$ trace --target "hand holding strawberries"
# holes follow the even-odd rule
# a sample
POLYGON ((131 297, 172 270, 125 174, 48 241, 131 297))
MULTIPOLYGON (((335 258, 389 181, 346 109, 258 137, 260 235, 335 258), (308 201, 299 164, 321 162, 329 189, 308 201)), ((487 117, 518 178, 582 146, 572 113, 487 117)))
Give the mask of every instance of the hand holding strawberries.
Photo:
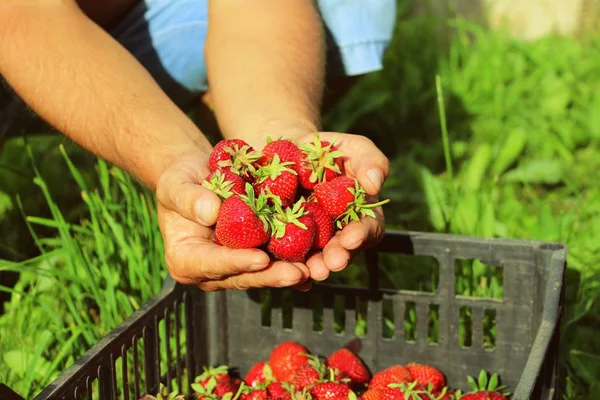
POLYGON ((241 139, 229 139, 219 142, 209 155, 195 153, 179 158, 163 175, 158 185, 159 219, 166 246, 167 264, 174 279, 184 283, 195 284, 205 290, 260 287, 295 286, 311 278, 319 280, 325 279, 331 271, 339 271, 349 263, 352 252, 378 241, 383 233, 383 216, 379 204, 374 201, 388 172, 387 158, 367 139, 361 136, 325 133, 312 135, 292 141, 286 139, 270 140, 260 152, 241 139))
POLYGON ((244 289, 256 287, 294 286, 309 279, 309 271, 305 265, 285 262, 272 262, 265 252, 255 248, 233 249, 215 244, 213 240, 213 230, 221 205, 220 194, 243 189, 243 182, 238 181, 232 185, 229 180, 234 179, 231 174, 224 173, 212 174, 208 167, 209 155, 202 152, 193 152, 177 158, 162 174, 157 186, 158 210, 159 225, 165 245, 165 253, 167 266, 173 279, 184 284, 193 284, 207 291, 226 289, 244 289), (209 180, 202 184, 210 174, 209 180))

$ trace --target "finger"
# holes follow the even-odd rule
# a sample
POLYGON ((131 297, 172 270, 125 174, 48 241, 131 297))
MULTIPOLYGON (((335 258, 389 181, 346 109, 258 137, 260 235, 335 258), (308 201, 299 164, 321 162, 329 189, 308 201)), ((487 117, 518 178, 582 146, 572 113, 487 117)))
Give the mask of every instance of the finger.
POLYGON ((350 252, 341 245, 340 240, 340 233, 338 232, 328 243, 323 250, 323 258, 325 265, 327 269, 333 272, 337 272, 342 270, 349 264, 350 260, 350 252))
POLYGON ((309 277, 309 273, 308 269, 305 265, 280 261, 276 261, 271 264, 264 270, 252 273, 245 273, 228 277, 224 279, 199 283, 198 286, 203 290, 209 291, 224 290, 247 290, 253 288, 278 287, 280 288, 287 287, 294 287, 306 281, 309 277))
POLYGON ((330 271, 326 266, 324 260, 322 252, 318 252, 309 257, 306 264, 310 271, 310 275, 313 280, 319 281, 323 281, 329 277, 330 271))
POLYGON ((340 240, 341 246, 348 250, 355 250, 374 245, 380 241, 383 235, 383 224, 377 219, 369 217, 365 217, 358 221, 353 221, 345 227, 340 234, 340 240))
POLYGON ((233 249, 218 245, 206 239, 191 239, 176 247, 167 249, 167 264, 170 270, 177 271, 178 275, 196 280, 215 280, 222 279, 228 276, 265 269, 270 261, 269 256, 264 252, 258 249, 233 249))
MULTIPOLYGON (((157 185, 157 198, 161 205, 167 209, 176 212, 192 222, 200 223, 205 226, 212 226, 216 221, 221 202, 220 198, 213 192, 197 183, 196 178, 190 170, 182 168, 180 169, 173 169, 162 175, 157 185)), ((208 169, 200 166, 200 170, 194 171, 200 174, 206 172, 205 177, 208 173, 208 169)))
POLYGON ((349 158, 350 166, 359 183, 365 190, 368 195, 375 195, 380 192, 384 182, 389 173, 389 160, 377 147, 369 138, 360 137, 365 142, 360 148, 360 153, 349 158))

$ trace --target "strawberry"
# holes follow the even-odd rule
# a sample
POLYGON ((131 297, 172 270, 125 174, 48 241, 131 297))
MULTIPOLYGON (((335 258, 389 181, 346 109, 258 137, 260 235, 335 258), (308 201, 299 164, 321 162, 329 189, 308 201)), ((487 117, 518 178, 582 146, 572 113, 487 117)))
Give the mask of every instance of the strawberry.
POLYGON ((219 373, 215 375, 212 372, 205 369, 205 373, 197 377, 194 383, 191 384, 192 389, 195 391, 197 399, 206 400, 218 400, 224 397, 230 397, 240 389, 241 383, 240 379, 232 380, 230 376, 219 373))
POLYGON ((271 221, 271 225, 272 235, 268 244, 268 249, 271 254, 277 258, 292 262, 304 262, 306 255, 313 246, 315 236, 316 224, 312 217, 308 215, 306 211, 302 206, 302 200, 296 202, 292 208, 287 207, 284 212, 277 201, 275 205, 276 212, 271 221))
POLYGON ((236 394, 236 393, 240 387, 241 383, 241 379, 237 378, 232 378, 222 382, 218 382, 214 389, 214 394, 220 397, 224 397, 227 393, 236 394))
POLYGON ((271 382, 266 389, 270 399, 273 400, 292 400, 292 394, 293 390, 287 384, 278 382, 271 382))
POLYGON ((408 370, 404 367, 400 365, 395 365, 388 368, 378 372, 374 374, 369 384, 369 389, 385 389, 389 384, 398 383, 410 383, 414 381, 413 377, 408 370))
POLYGON ((332 220, 327 213, 319 203, 311 201, 305 201, 303 204, 303 208, 307 211, 307 215, 311 216, 315 222, 316 226, 315 235, 315 239, 313 245, 313 250, 319 250, 324 248, 325 246, 333 236, 335 232, 335 228, 332 220))
POLYGON ((342 154, 334 143, 320 140, 318 133, 315 133, 313 141, 309 143, 302 144, 298 147, 303 151, 303 157, 296 163, 296 168, 301 186, 310 190, 314 189, 315 185, 321 182, 329 181, 336 177, 341 175, 343 166, 342 154))
POLYGON ((501 390, 505 388, 505 386, 498 386, 498 375, 494 374, 488 378, 488 375, 485 370, 481 370, 477 380, 471 376, 467 377, 473 391, 465 394, 460 397, 461 400, 501 400, 508 399, 509 393, 500 393, 501 390))
POLYGON ((267 400, 269 397, 267 391, 263 389, 253 389, 246 393, 242 393, 239 398, 241 400, 267 400))
POLYGON ((228 247, 237 249, 259 247, 268 241, 270 234, 269 218, 271 211, 267 204, 267 197, 262 194, 255 198, 253 186, 248 183, 246 185, 246 195, 233 195, 223 201, 220 208, 214 233, 219 242, 228 247))
POLYGON ((341 348, 330 355, 326 361, 327 366, 341 372, 344 376, 349 378, 354 385, 363 385, 369 382, 371 376, 366 366, 358 356, 347 348, 341 348))
POLYGON ((357 180, 344 176, 340 176, 330 181, 317 184, 314 190, 315 197, 331 218, 335 219, 337 227, 341 228, 352 220, 359 221, 361 216, 369 216, 375 218, 375 213, 370 209, 379 206, 388 203, 389 199, 376 203, 371 204, 367 203, 366 194, 364 190, 359 184, 357 180))
POLYGON ((202 387, 207 388, 210 380, 214 378, 216 384, 225 382, 230 380, 229 369, 227 365, 222 365, 217 367, 204 367, 202 374, 196 377, 194 381, 202 386, 202 387))
POLYGON ((374 389, 367 389, 360 397, 361 400, 382 400, 383 395, 382 390, 374 389))
POLYGON ((298 343, 289 341, 281 343, 274 348, 271 353, 268 361, 274 376, 279 382, 291 382, 296 371, 300 366, 308 362, 309 358, 306 356, 310 353, 306 348, 298 343))
POLYGON ((404 382, 394 383, 389 384, 387 388, 383 389, 384 394, 383 398, 386 400, 393 400, 397 399, 402 400, 431 400, 430 392, 426 390, 422 385, 415 381, 413 382, 409 384, 404 382))
MULTIPOLYGON (((294 162, 281 162, 279 157, 276 153, 272 160, 264 166, 260 166, 255 172, 256 180, 254 184, 255 195, 259 195, 263 192, 278 197, 281 201, 283 207, 288 207, 294 202, 298 185, 297 172, 289 167, 293 166, 294 162)), ((271 204, 274 202, 270 200, 271 204)))
POLYGON ((262 156, 258 162, 259 165, 267 165, 272 159, 277 154, 282 162, 293 162, 295 168, 295 163, 301 160, 304 156, 304 154, 291 140, 285 139, 272 140, 268 137, 267 144, 262 150, 262 156))
POLYGON ((436 368, 428 365, 415 363, 410 363, 405 367, 410 373, 414 380, 416 380, 420 385, 427 386, 431 383, 432 391, 440 391, 444 387, 446 383, 445 378, 442 372, 436 368))
POLYGON ((318 382, 323 380, 327 374, 331 372, 324 363, 321 362, 318 357, 310 355, 308 362, 299 367, 296 371, 293 378, 292 383, 294 390, 298 391, 311 386, 318 382))
POLYGON ((247 182, 251 182, 253 178, 252 174, 255 170, 255 165, 262 153, 256 151, 247 143, 240 139, 225 139, 216 144, 211 152, 208 163, 209 169, 212 172, 222 168, 228 169, 240 176, 247 182))
POLYGON ((235 193, 240 194, 245 194, 245 181, 239 176, 227 169, 218 169, 206 175, 208 176, 202 181, 202 186, 212 191, 224 200, 235 193))
POLYGON ((261 384, 275 380, 274 379, 271 369, 266 361, 261 361, 256 363, 251 367, 246 376, 244 380, 246 384, 252 387, 255 387, 261 384))
POLYGON ((314 385, 310 391, 311 396, 315 400, 324 400, 342 398, 347 398, 351 391, 348 385, 340 382, 329 382, 321 382, 314 385))

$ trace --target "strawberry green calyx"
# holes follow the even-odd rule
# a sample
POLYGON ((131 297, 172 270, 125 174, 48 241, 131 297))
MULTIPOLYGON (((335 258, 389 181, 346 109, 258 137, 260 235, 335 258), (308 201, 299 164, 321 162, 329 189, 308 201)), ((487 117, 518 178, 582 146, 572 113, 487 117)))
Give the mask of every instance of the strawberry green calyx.
POLYGON ((296 201, 292 208, 288 207, 283 211, 280 201, 274 201, 274 206, 275 212, 270 222, 271 224, 271 231, 273 236, 278 239, 284 236, 287 224, 291 223, 305 230, 307 229, 306 225, 298 220, 309 213, 302 207, 303 201, 296 201))
POLYGON ((396 388, 400 389, 403 393, 405 399, 418 400, 422 400, 421 395, 428 395, 427 391, 423 390, 419 390, 416 388, 419 382, 415 381, 409 384, 405 383, 392 383, 387 386, 391 388, 396 388))
POLYGON ((271 217, 273 213, 271 208, 268 203, 268 199, 273 196, 262 192, 257 196, 251 183, 246 183, 245 186, 246 194, 244 195, 240 194, 240 198, 249 206, 263 223, 264 227, 267 232, 271 227, 271 217))
POLYGON ((257 160, 262 156, 261 152, 255 150, 251 150, 251 146, 247 145, 240 147, 236 144, 232 144, 224 149, 225 151, 231 155, 230 159, 226 160, 222 160, 218 162, 219 167, 230 168, 232 172, 243 177, 246 177, 254 173, 256 169, 254 165, 257 160))
POLYGON ((184 400, 185 398, 186 397, 180 394, 175 390, 169 393, 166 387, 161 383, 159 387, 159 391, 157 395, 156 396, 148 395, 147 395, 143 398, 146 400, 184 400))
POLYGON ((217 170, 211 177, 210 180, 206 180, 206 179, 202 181, 202 186, 210 190, 223 199, 225 199, 229 197, 233 194, 232 189, 234 187, 234 183, 226 179, 225 174, 221 170, 217 170))
POLYGON ((348 191, 354 195, 354 200, 348 204, 348 210, 338 217, 335 222, 337 227, 340 229, 352 221, 359 221, 361 217, 367 216, 369 217, 376 218, 375 214, 371 209, 388 203, 390 203, 390 198, 376 203, 367 203, 366 193, 364 189, 359 185, 358 180, 355 179, 355 188, 348 188, 348 191))
MULTIPOLYGON (((499 379, 497 374, 494 374, 489 377, 488 378, 488 374, 485 370, 481 370, 479 375, 477 381, 472 377, 468 375, 467 379, 474 392, 486 391, 499 393, 503 390, 506 389, 506 385, 499 385, 499 379)), ((507 397, 511 394, 507 392, 505 393, 501 393, 503 396, 507 397)))
POLYGON ((294 162, 282 162, 277 154, 274 154, 272 161, 268 165, 262 166, 255 170, 254 175, 258 178, 257 183, 261 183, 270 178, 274 180, 284 172, 289 172, 295 175, 297 175, 296 171, 288 167, 289 166, 294 164, 294 162))
POLYGON ((196 383, 191 383, 191 388, 199 395, 206 398, 213 400, 219 400, 219 397, 214 391, 217 385, 217 382, 214 376, 213 376, 208 379, 205 387, 198 382, 204 381, 196 377, 196 383))
POLYGON ((342 152, 337 150, 333 150, 336 140, 333 140, 325 146, 323 146, 318 134, 318 132, 315 132, 313 142, 301 144, 299 147, 306 155, 306 159, 311 170, 311 175, 309 179, 311 183, 322 182, 326 169, 330 169, 337 174, 341 174, 341 171, 339 167, 336 163, 336 159, 343 156, 342 152))

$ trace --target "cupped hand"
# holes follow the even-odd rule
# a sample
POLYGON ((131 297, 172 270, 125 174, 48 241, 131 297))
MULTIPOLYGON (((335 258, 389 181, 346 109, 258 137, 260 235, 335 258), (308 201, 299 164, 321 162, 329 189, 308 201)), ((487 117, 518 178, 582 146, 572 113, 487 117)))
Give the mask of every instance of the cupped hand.
MULTIPOLYGON (((258 249, 233 249, 218 245, 213 242, 213 229, 221 203, 220 198, 200 184, 209 173, 207 153, 193 152, 176 158, 160 177, 157 185, 158 213, 159 225, 165 246, 165 257, 167 266, 173 279, 184 284, 193 284, 206 291, 213 291, 227 289, 243 289, 269 287, 296 287, 302 289, 308 288, 310 284, 307 280, 310 276, 310 272, 305 264, 277 261, 271 261, 269 255, 258 249)), ((353 228, 358 230, 354 235, 360 236, 360 228, 353 228)))
MULTIPOLYGON (((377 218, 365 217, 358 221, 353 221, 337 232, 321 252, 313 253, 307 260, 306 264, 310 270, 311 278, 315 280, 325 280, 331 272, 341 271, 349 264, 354 254, 363 249, 377 244, 383 236, 385 221, 381 206, 372 209, 377 218)), ((336 146, 343 154, 344 175, 357 179, 359 183, 364 189, 369 203, 378 203, 378 196, 383 184, 389 173, 389 162, 387 158, 369 138, 359 135, 330 132, 319 132, 320 141, 335 141, 336 146)), ((309 142, 314 139, 314 133, 294 140, 298 143, 309 142)))

